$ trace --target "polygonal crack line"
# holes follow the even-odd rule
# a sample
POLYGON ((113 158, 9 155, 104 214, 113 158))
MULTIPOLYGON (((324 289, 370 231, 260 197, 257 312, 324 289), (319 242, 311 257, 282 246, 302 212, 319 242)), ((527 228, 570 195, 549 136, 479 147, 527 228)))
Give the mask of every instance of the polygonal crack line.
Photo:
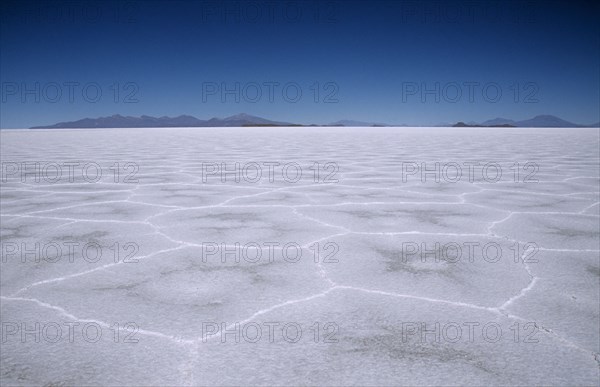
MULTIPOLYGON (((513 240, 507 237, 504 237, 493 234, 466 234, 444 233, 434 233, 413 231, 405 232, 363 232, 348 230, 344 232, 333 234, 306 243, 300 247, 307 248, 313 244, 333 237, 353 234, 362 235, 378 235, 383 236, 406 235, 434 235, 457 236, 488 236, 500 239, 503 238, 515 242, 524 243, 524 242, 513 240)), ((137 221, 134 223, 139 223, 147 225, 154 229, 154 234, 160 235, 171 242, 177 244, 175 247, 159 250, 137 258, 139 261, 162 253, 175 251, 187 247, 201 247, 202 245, 174 239, 167 234, 160 230, 160 227, 150 222, 145 221, 141 222, 137 221)), ((69 275, 44 280, 33 283, 15 292, 11 295, 17 295, 33 287, 48 283, 57 282, 102 270, 115 266, 124 262, 120 261, 116 263, 112 263, 69 275)), ((333 285, 334 283, 328 276, 324 268, 320 265, 319 269, 326 281, 333 285)), ((545 250, 549 249, 539 248, 545 250)))
POLYGON ((24 213, 19 215, 33 215, 37 214, 63 210, 76 208, 90 206, 110 204, 117 203, 133 203, 128 200, 124 199, 120 200, 116 200, 102 201, 87 203, 81 203, 67 206, 51 208, 43 210, 33 211, 24 213))
MULTIPOLYGON (((196 244, 174 239, 159 229, 161 228, 149 221, 133 221, 129 222, 125 221, 113 221, 119 223, 129 223, 144 224, 149 226, 153 229, 155 234, 162 236, 171 242, 177 244, 177 246, 171 248, 159 250, 137 258, 139 261, 162 253, 175 251, 187 247, 193 246, 200 247, 201 245, 196 244)), ((99 266, 92 269, 72 274, 65 276, 57 277, 36 282, 29 285, 16 291, 12 296, 15 296, 33 287, 49 283, 58 282, 83 275, 106 269, 115 266, 124 262, 123 260, 118 262, 99 266)), ((332 282, 321 268, 326 280, 331 283, 332 282)), ((80 219, 73 219, 67 224, 76 223, 80 219)), ((307 244, 309 245, 315 242, 314 241, 307 244)), ((70 219, 62 219, 66 221, 70 219)), ((86 221, 85 219, 80 221, 86 221)))
POLYGON ((348 232, 351 231, 342 226, 334 225, 328 223, 320 220, 301 213, 299 212, 297 208, 293 208, 292 211, 294 214, 302 218, 308 219, 308 220, 330 228, 335 228, 345 231, 343 232, 348 232))
MULTIPOLYGON (((595 352, 585 348, 581 347, 573 342, 563 337, 558 334, 553 330, 549 328, 544 325, 537 322, 533 322, 534 326, 542 332, 550 337, 555 339, 566 347, 570 347, 591 356, 600 368, 600 353, 595 352)), ((517 320, 524 322, 531 322, 531 321, 517 315, 512 314, 505 311, 500 311, 505 317, 517 320)))
MULTIPOLYGON (((36 304, 41 307, 53 310, 66 317, 74 321, 81 322, 90 322, 95 323, 104 328, 110 329, 114 329, 112 325, 100 320, 88 318, 80 318, 70 313, 66 309, 39 300, 35 298, 31 298, 8 296, 0 296, 0 299, 8 301, 14 301, 31 302, 36 304)), ((187 340, 159 332, 141 329, 138 329, 137 333, 148 336, 169 340, 181 344, 189 344, 193 343, 193 340, 187 340)), ((124 330, 128 333, 123 326, 116 328, 120 331, 124 330)))
POLYGON ((578 214, 594 216, 598 216, 600 215, 590 214, 585 214, 585 212, 594 207, 600 204, 600 202, 596 202, 589 206, 588 206, 580 211, 578 214))
MULTIPOLYGON (((100 220, 88 219, 58 218, 51 218, 69 221, 66 224, 81 222, 99 222, 135 224, 142 224, 150 226, 156 234, 162 236, 171 242, 178 245, 176 247, 157 251, 137 259, 145 259, 160 253, 178 250, 184 247, 195 246, 202 246, 200 245, 174 239, 162 231, 159 226, 151 222, 150 218, 179 210, 177 209, 169 209, 150 217, 143 221, 100 220)), ((330 224, 300 213, 294 206, 290 206, 295 214, 328 227, 344 229, 344 232, 334 234, 306 243, 303 247, 309 246, 314 243, 336 236, 342 236, 350 234, 379 235, 385 236, 409 234, 430 235, 446 235, 459 236, 476 235, 474 234, 431 233, 414 231, 406 232, 363 232, 353 231, 341 226, 330 224)), ((17 291, 14 295, 18 294, 34 286, 46 283, 54 282, 86 274, 114 266, 116 264, 110 264, 99 267, 67 276, 53 279, 44 280, 30 285, 17 291)), ((520 243, 525 242, 515 240, 508 237, 494 234, 490 232, 481 236, 488 235, 495 238, 504 239, 520 243)), ((331 286, 335 284, 328 276, 323 267, 319 266, 320 273, 331 286)), ((517 212, 512 212, 502 220, 493 222, 495 224, 501 223, 517 212)), ((38 216, 21 215, 18 217, 31 217, 48 218, 38 216)), ((527 266, 526 268, 530 276, 532 276, 527 266)), ((542 250, 552 250, 541 247, 542 250)), ((534 284, 535 280, 534 278, 530 286, 534 284)), ((218 205, 214 205, 209 207, 218 207, 218 205)), ((522 259, 527 253, 523 253, 522 259)), ((521 291, 528 290, 527 287, 521 291)), ((514 297, 519 298, 521 294, 514 297)), ((493 225, 487 228, 490 230, 493 225)), ((512 300, 508 299, 507 303, 512 300)))
MULTIPOLYGON (((84 275, 90 274, 96 272, 102 271, 113 267, 119 265, 126 263, 126 260, 119 260, 119 261, 95 267, 95 268, 71 274, 64 276, 56 277, 35 282, 20 289, 15 292, 7 297, 14 297, 34 287, 56 282, 60 282, 84 275)), ((147 259, 159 254, 180 250, 184 246, 177 246, 171 248, 159 250, 140 257, 136 258, 138 261, 147 259)))
MULTIPOLYGON (((323 292, 301 299, 292 300, 275 305, 258 311, 248 318, 237 324, 243 324, 251 321, 261 315, 286 306, 302 302, 306 302, 318 298, 323 297, 335 290, 347 290, 363 292, 371 294, 400 298, 408 298, 420 300, 428 302, 441 303, 452 306, 469 308, 486 311, 512 319, 527 321, 523 318, 516 315, 506 313, 498 307, 486 307, 473 304, 415 296, 395 293, 343 285, 334 285, 323 292)), ((543 332, 548 335, 554 338, 562 345, 576 349, 590 356, 600 365, 599 359, 600 355, 583 348, 564 338, 547 328, 541 326, 543 332)), ((197 341, 199 345, 215 338, 216 336, 210 337, 200 337, 197 341)), ((236 324, 227 326, 226 329, 232 329, 236 324)), ((200 355, 196 352, 196 363, 200 355)), ((189 361, 193 363, 194 359, 189 361)))
MULTIPOLYGON (((249 322, 259 316, 283 307, 303 302, 305 302, 325 296, 332 291, 337 290, 351 290, 394 297, 415 299, 430 302, 442 303, 455 306, 472 308, 481 310, 496 311, 495 308, 482 307, 477 305, 451 301, 388 292, 344 285, 334 285, 321 292, 303 298, 288 300, 257 311, 254 314, 238 323, 241 324, 249 322)), ((0 296, 2 300, 32 302, 42 307, 54 310, 67 317, 76 321, 84 321, 95 322, 104 327, 110 327, 110 324, 96 319, 82 319, 75 316, 62 307, 56 306, 39 300, 35 298, 31 298, 11 296, 0 296)), ((145 335, 168 339, 178 343, 189 344, 200 341, 204 342, 211 339, 201 336, 195 339, 185 339, 160 332, 139 329, 138 333, 145 335)))
MULTIPOLYGON (((448 305, 487 311, 504 317, 521 321, 529 321, 522 317, 509 313, 498 307, 488 307, 459 302, 421 297, 394 293, 368 289, 341 285, 336 285, 331 289, 346 289, 399 298, 408 298, 417 299, 429 302, 442 303, 448 305)), ((549 336, 555 338, 558 342, 567 347, 571 347, 588 355, 600 366, 600 354, 581 347, 569 340, 564 338, 556 333, 552 330, 535 322, 533 323, 543 332, 549 336)))
POLYGON ((292 187, 278 187, 280 188, 276 188, 261 192, 254 194, 235 196, 220 203, 216 205, 217 207, 224 206, 228 203, 232 201, 240 199, 247 198, 255 197, 272 193, 280 191, 287 189, 289 189, 292 187))
MULTIPOLYGON (((427 302, 440 303, 447 305, 486 311, 509 318, 523 321, 527 321, 522 317, 508 313, 497 307, 488 307, 472 304, 446 300, 429 298, 383 291, 345 285, 334 285, 324 291, 304 298, 289 300, 258 311, 249 317, 239 322, 240 324, 249 322, 259 316, 280 308, 298 303, 310 301, 322 297, 335 290, 347 290, 356 291, 397 298, 406 298, 419 300, 427 302)), ((65 309, 33 298, 13 297, 0 296, 2 300, 32 302, 42 307, 52 309, 69 318, 75 321, 83 321, 94 322, 109 329, 111 325, 103 321, 92 319, 81 319, 69 313, 65 309)), ((165 339, 184 346, 191 346, 191 351, 198 344, 212 339, 201 336, 194 339, 184 339, 179 336, 172 336, 161 332, 139 329, 138 334, 165 339)), ((579 350, 591 356, 597 364, 598 362, 598 354, 592 351, 582 348, 557 334, 550 329, 540 325, 542 331, 551 336, 556 338, 562 344, 579 350)), ((231 329, 231 325, 227 328, 231 329)))
MULTIPOLYGON (((517 315, 506 314, 505 309, 515 301, 525 295, 535 285, 537 277, 533 276, 525 262, 527 272, 530 277, 530 283, 517 294, 498 307, 487 307, 471 304, 406 295, 343 285, 337 285, 328 278, 322 267, 320 269, 331 286, 324 292, 301 299, 287 301, 259 311, 244 321, 250 321, 260 315, 285 306, 314 299, 325 295, 333 290, 352 290, 395 297, 419 299, 428 302, 440 302, 449 305, 479 309, 501 314, 507 317, 525 320, 517 315)), ((145 222, 135 222, 103 220, 98 222, 139 223, 144 223, 149 225, 162 235, 180 245, 174 248, 159 251, 140 258, 150 257, 162 252, 178 250, 187 244, 182 241, 177 241, 158 230, 158 226, 148 221, 153 217, 179 210, 179 208, 173 208, 147 218, 145 222)), ((203 339, 187 340, 157 332, 140 330, 140 334, 164 338, 182 344, 188 345, 203 339)), ((5 299, 21 300, 34 302, 41 306, 51 308, 60 312, 70 318, 77 318, 61 308, 37 300, 18 297, 1 297, 5 299)), ((108 267, 99 267, 94 269, 64 277, 41 281, 18 291, 16 294, 31 287, 46 283, 59 281, 103 269, 108 267)), ((340 236, 355 232, 348 230, 343 227, 329 224, 299 213, 294 206, 288 206, 293 208, 296 214, 327 226, 346 230, 346 232, 332 235, 340 236)), ((564 344, 586 352, 590 352, 561 337, 549 329, 541 326, 543 331, 555 337, 564 344)), ((276 189, 252 195, 243 195, 235 197, 214 206, 207 206, 202 208, 223 206, 227 203, 238 198, 257 196, 281 190, 282 188, 276 189)), ((518 212, 510 211, 509 215, 499 221, 492 222, 492 226, 488 227, 489 235, 496 237, 491 231, 494 226, 505 221, 518 212)), ((94 221, 96 220, 83 219, 40 217, 45 218, 65 220, 75 223, 81 221, 94 221)), ((95 320, 81 320, 85 321, 93 321, 108 327, 106 323, 95 320)), ((598 362, 598 354, 591 352, 596 362, 598 362)), ((582 211, 584 212, 599 203, 595 203, 582 211)), ((125 202, 121 201, 110 201, 101 203, 125 202)), ((572 214, 570 213, 552 212, 559 214, 572 214)), ((385 235, 390 233, 369 233, 385 235)), ((33 216, 21 215, 23 217, 37 217, 33 216)), ((80 205, 66 207, 71 208, 80 206, 80 205)), ((317 240, 319 241, 329 237, 325 237, 317 240)), ((39 211, 41 212, 53 211, 51 210, 39 211)), ((450 204, 462 204, 460 203, 446 203, 450 204)), ((526 255, 526 251, 521 258, 526 255)))
POLYGON ((44 216, 32 215, 28 215, 8 214, 6 215, 0 214, 2 216, 10 216, 15 218, 13 219, 9 219, 7 222, 20 218, 27 218, 46 219, 63 221, 73 223, 83 222, 94 223, 111 223, 134 224, 147 224, 143 221, 132 221, 109 219, 93 219, 79 218, 57 217, 44 216))
POLYGON ((519 293, 512 297, 496 308, 499 310, 505 310, 505 309, 527 293, 534 287, 539 277, 536 277, 531 271, 528 264, 525 259, 529 251, 533 249, 532 247, 527 247, 524 251, 520 258, 520 261, 523 262, 523 266, 527 273, 530 279, 528 285, 523 288, 519 293))

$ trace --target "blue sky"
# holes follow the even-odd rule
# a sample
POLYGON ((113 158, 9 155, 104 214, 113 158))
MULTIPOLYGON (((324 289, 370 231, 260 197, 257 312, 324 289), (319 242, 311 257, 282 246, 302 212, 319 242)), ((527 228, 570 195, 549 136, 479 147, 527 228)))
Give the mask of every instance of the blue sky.
POLYGON ((497 117, 524 119, 541 114, 552 114, 573 122, 588 124, 600 121, 600 28, 600 7, 594 2, 392 1, 388 2, 278 1, 188 1, 50 2, 4 1, 1 7, 0 66, 2 89, 0 128, 19 128, 114 114, 168 116, 188 114, 201 118, 223 117, 243 112, 272 119, 303 123, 328 123, 341 119, 416 125, 433 125, 443 122, 480 121, 497 117))

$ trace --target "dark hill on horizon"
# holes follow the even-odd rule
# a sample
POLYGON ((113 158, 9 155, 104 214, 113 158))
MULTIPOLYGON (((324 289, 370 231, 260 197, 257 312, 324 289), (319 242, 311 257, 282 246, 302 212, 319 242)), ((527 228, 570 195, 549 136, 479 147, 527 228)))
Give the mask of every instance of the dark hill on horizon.
MULTIPOLYGON (((247 127, 312 126, 370 127, 399 126, 411 126, 405 124, 397 125, 349 120, 342 120, 324 125, 311 124, 306 125, 288 122, 275 121, 243 113, 224 118, 212 118, 204 120, 188 115, 182 115, 175 117, 162 116, 158 117, 143 115, 139 117, 117 115, 95 118, 84 118, 76 121, 60 122, 55 124, 31 127, 30 129, 105 128, 147 128, 170 127, 247 127)), ((440 125, 438 126, 469 127, 559 127, 569 128, 586 127, 599 127, 600 123, 589 125, 576 124, 551 115, 539 115, 530 119, 518 121, 504 118, 497 118, 480 123, 462 121, 452 125, 440 125)))

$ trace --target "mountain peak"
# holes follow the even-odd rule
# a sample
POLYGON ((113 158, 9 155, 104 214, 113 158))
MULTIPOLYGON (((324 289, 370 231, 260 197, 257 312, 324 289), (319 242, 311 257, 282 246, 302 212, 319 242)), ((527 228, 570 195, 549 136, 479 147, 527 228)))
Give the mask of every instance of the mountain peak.
POLYGON ((547 115, 538 115, 531 119, 519 121, 517 122, 517 126, 530 127, 578 127, 579 125, 567 121, 555 116, 545 114, 547 115))
POLYGON ((253 116, 246 113, 238 113, 240 114, 233 115, 229 117, 224 118, 225 121, 242 120, 255 119, 260 117, 253 116))

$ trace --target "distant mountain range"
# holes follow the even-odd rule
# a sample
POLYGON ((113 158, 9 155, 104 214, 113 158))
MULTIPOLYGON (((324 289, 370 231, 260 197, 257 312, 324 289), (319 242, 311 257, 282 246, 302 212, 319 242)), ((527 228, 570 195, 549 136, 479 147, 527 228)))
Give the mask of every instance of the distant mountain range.
POLYGON ((108 117, 92 118, 85 118, 80 120, 68 122, 60 122, 52 125, 38 126, 30 128, 32 129, 73 128, 134 128, 157 127, 230 127, 253 126, 295 126, 291 123, 274 121, 242 113, 222 119, 218 118, 212 118, 208 120, 202 120, 192 116, 186 115, 182 115, 175 117, 154 117, 143 115, 140 117, 113 115, 108 117))
POLYGON ((349 120, 341 120, 328 124, 328 126, 335 126, 356 127, 361 127, 382 126, 408 126, 406 125, 392 125, 381 123, 365 122, 361 121, 349 120))
POLYGON ((539 115, 535 117, 527 120, 516 121, 504 118, 497 118, 483 122, 480 126, 501 126, 524 127, 596 127, 600 126, 600 122, 592 125, 581 125, 573 123, 551 115, 539 115))
MULTIPOLYGON (((107 117, 89 118, 68 122, 60 122, 52 125, 36 126, 30 129, 86 128, 128 128, 173 127, 233 127, 256 126, 322 126, 317 124, 305 125, 270 120, 243 113, 224 118, 212 118, 205 121, 189 115, 181 115, 177 117, 154 117, 143 115, 138 117, 115 115, 107 117)), ((497 118, 479 123, 471 121, 466 123, 460 122, 453 125, 445 124, 439 126, 472 127, 591 127, 600 127, 600 123, 589 125, 581 125, 572 123, 551 115, 540 115, 530 119, 518 121, 504 118, 497 118)), ((323 126, 365 127, 388 126, 410 126, 405 124, 396 125, 348 120, 341 120, 323 126)))

